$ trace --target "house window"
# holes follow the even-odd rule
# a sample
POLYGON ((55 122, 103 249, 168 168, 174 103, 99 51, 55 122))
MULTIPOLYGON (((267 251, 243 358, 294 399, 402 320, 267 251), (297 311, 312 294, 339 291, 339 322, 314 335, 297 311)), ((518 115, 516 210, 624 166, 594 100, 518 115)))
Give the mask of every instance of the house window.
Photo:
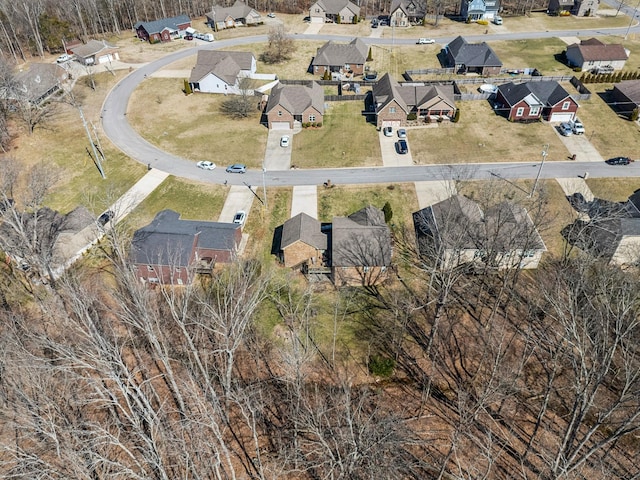
POLYGON ((523 255, 524 258, 530 258, 534 257, 535 253, 533 250, 528 250, 524 252, 523 255))
POLYGON ((316 120, 316 119, 315 115, 309 115, 309 122, 315 122, 316 120))
POLYGON ((540 113, 540 107, 531 107, 530 110, 530 116, 537 115, 540 113))
POLYGON ((177 284, 179 285, 183 285, 183 280, 180 278, 177 279, 177 284))
POLYGON ((516 117, 520 117, 523 116, 524 112, 524 107, 518 107, 516 111, 516 117))
POLYGON ((391 114, 395 114, 396 112, 396 108, 394 107, 390 107, 389 111, 391 114))
POLYGON ((277 114, 278 117, 281 117, 282 115, 282 111, 278 111, 277 114))
POLYGON ((365 273, 369 272, 370 268, 369 266, 364 266, 363 270, 365 273))
POLYGON ((147 268, 149 272, 155 271, 154 270, 153 266, 149 265, 147 265, 147 268))
POLYGON ((344 67, 346 70, 350 70, 351 66, 350 68, 350 64, 345 64, 344 67))
POLYGON ((571 102, 567 101, 562 104, 562 110, 568 110, 570 106, 570 103, 571 102))

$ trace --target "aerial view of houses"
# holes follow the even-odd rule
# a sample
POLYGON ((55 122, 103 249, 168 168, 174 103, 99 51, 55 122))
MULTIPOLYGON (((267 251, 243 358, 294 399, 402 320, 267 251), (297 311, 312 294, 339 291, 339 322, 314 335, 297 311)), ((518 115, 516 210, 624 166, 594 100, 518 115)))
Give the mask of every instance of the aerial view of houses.
POLYGON ((23 0, 3 9, 0 48, 0 300, 0 478, 94 479, 211 478, 591 480, 639 479, 640 340, 640 22, 634 5, 586 0, 538 0, 516 3, 503 0, 250 2, 241 0, 70 2, 72 9, 36 0, 23 0))

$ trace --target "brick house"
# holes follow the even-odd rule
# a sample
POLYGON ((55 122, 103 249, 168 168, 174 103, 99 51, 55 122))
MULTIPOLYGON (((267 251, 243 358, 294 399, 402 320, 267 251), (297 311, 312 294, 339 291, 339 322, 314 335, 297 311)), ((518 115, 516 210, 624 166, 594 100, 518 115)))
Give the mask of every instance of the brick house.
POLYGON ((354 3, 348 0, 319 0, 312 4, 309 10, 310 19, 312 23, 323 23, 327 22, 340 23, 355 23, 359 17, 360 13, 360 7, 354 3))
POLYGON ((149 22, 137 22, 134 26, 138 38, 153 43, 170 41, 175 38, 182 36, 191 25, 191 19, 186 15, 179 16, 161 19, 149 22))
POLYGON ((68 50, 74 55, 76 60, 84 65, 97 65, 106 63, 119 59, 118 47, 110 44, 105 41, 93 40, 93 39, 84 44, 78 44, 68 47, 68 50))
POLYGON ((417 84, 401 85, 387 73, 374 86, 372 90, 372 96, 374 108, 376 115, 376 126, 382 128, 387 126, 396 127, 404 126, 407 121, 407 116, 412 113, 419 119, 424 120, 428 118, 453 118, 456 111, 454 96, 453 85, 437 84, 431 85, 427 84, 421 85, 417 84))
POLYGON ((207 93, 241 94, 240 79, 244 77, 251 77, 256 71, 256 60, 253 54, 249 52, 238 52, 214 50, 198 50, 196 65, 192 70, 189 80, 192 90, 207 93))
POLYGON ((500 74, 502 63, 496 54, 486 42, 470 44, 462 36, 458 36, 445 47, 446 67, 453 68, 457 74, 475 73, 484 76, 496 75, 500 74))
POLYGON ((327 71, 334 73, 353 75, 363 75, 365 62, 368 55, 368 48, 361 39, 355 38, 349 44, 336 43, 331 40, 319 48, 311 63, 314 75, 318 75, 322 76, 327 71))
POLYGON ((572 15, 580 17, 589 16, 594 16, 598 9, 601 0, 549 0, 548 7, 548 12, 552 14, 558 14, 562 11, 569 11, 572 15))
POLYGON ((237 224, 186 220, 181 220, 177 211, 165 210, 158 213, 152 222, 134 233, 130 255, 130 260, 136 275, 142 282, 181 285, 191 283, 196 273, 210 273, 218 263, 229 263, 235 260, 242 237, 241 226, 237 224))
POLYGON ((413 213, 413 219, 418 247, 420 255, 430 260, 436 260, 439 268, 444 270, 466 265, 496 269, 515 268, 531 269, 537 268, 546 247, 525 208, 510 202, 503 202, 483 212, 478 203, 462 195, 454 196, 413 213))
POLYGON ((249 6, 244 2, 240 0, 236 0, 232 6, 228 7, 224 7, 220 5, 214 5, 212 11, 206 14, 207 24, 216 31, 229 28, 234 28, 240 26, 258 25, 264 22, 259 12, 249 6))
POLYGON ((552 122, 565 122, 575 118, 579 105, 563 87, 557 81, 540 81, 542 82, 509 83, 500 85, 496 94, 496 113, 506 116, 510 121, 521 122, 529 122, 543 119, 552 122))
POLYGON ((582 71, 596 71, 600 68, 604 67, 608 69, 619 70, 623 69, 629 56, 629 51, 620 44, 605 44, 595 37, 587 40, 583 40, 579 43, 575 43, 567 47, 566 56, 569 66, 576 67, 580 67, 582 71))
POLYGON ((282 227, 282 233, 278 255, 282 263, 287 267, 299 269, 306 274, 325 274, 338 286, 351 286, 375 285, 386 279, 391 262, 392 244, 390 231, 384 220, 384 212, 370 205, 346 217, 334 217, 331 224, 323 224, 302 212, 286 221, 282 227))
POLYGON ((288 85, 278 84, 272 89, 268 99, 265 111, 269 129, 293 129, 296 123, 322 123, 324 112, 324 91, 321 86, 315 82, 311 82, 310 86, 300 85, 288 85))
POLYGON ((319 221, 304 213, 300 213, 286 221, 283 225, 279 256, 281 261, 285 267, 292 268, 307 266, 316 267, 321 267, 326 264, 325 253, 327 249, 328 235, 322 231, 322 227, 319 221))
POLYGON ((394 27, 407 27, 413 24, 417 24, 423 21, 425 14, 425 4, 422 3, 415 0, 393 0, 390 9, 390 26, 394 27))

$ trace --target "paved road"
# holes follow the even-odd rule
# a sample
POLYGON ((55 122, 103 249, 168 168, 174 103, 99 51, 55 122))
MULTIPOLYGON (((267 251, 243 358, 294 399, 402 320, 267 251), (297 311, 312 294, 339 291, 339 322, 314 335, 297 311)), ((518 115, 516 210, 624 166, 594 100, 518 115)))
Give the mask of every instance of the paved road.
MULTIPOLYGON (((133 159, 168 173, 189 179, 217 183, 227 182, 232 185, 241 185, 245 182, 261 186, 263 177, 260 171, 248 172, 244 175, 227 174, 222 167, 204 173, 195 167, 194 161, 178 157, 162 151, 145 140, 131 128, 126 116, 127 107, 132 93, 136 87, 155 71, 173 62, 196 54, 198 50, 211 50, 267 41, 267 36, 253 36, 220 41, 175 52, 135 70, 115 86, 108 95, 103 105, 102 120, 105 133, 116 146, 133 159)), ((298 185, 318 185, 330 179, 337 184, 383 183, 461 178, 489 178, 492 171, 506 178, 534 178, 538 172, 534 164, 485 164, 481 165, 437 166, 417 166, 411 167, 290 171, 266 172, 265 181, 267 186, 298 185)), ((585 163, 548 162, 542 173, 542 178, 569 177, 588 170, 591 177, 628 176, 639 176, 640 164, 621 168, 585 163)), ((629 28, 507 33, 465 37, 470 41, 509 40, 565 36, 578 36, 624 35, 629 28)), ((389 39, 361 38, 367 44, 414 44, 416 39, 389 39)), ((352 37, 327 35, 295 35, 295 39, 324 41, 333 40, 350 40, 352 37)), ((438 38, 439 43, 448 43, 454 37, 438 38)), ((640 28, 637 24, 630 28, 630 32, 640 32, 640 28)))

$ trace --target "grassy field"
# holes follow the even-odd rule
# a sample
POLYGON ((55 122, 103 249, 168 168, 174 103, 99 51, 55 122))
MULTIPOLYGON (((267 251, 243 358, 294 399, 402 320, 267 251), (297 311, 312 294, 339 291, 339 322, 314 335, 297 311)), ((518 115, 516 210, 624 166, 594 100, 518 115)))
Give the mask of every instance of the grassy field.
MULTIPOLYGON (((258 258, 267 263, 275 263, 275 258, 271 254, 274 232, 276 228, 284 223, 290 216, 292 193, 292 188, 269 188, 267 191, 267 209, 264 209, 260 202, 254 201, 248 220, 244 228, 244 232, 249 234, 250 238, 246 253, 251 257, 258 258)), ((261 190, 259 195, 262 196, 261 190)))
POLYGON ((603 178, 599 179, 590 179, 586 180, 587 184, 596 198, 619 202, 626 201, 640 186, 637 179, 623 178, 603 178))
POLYGON ((392 205, 393 217, 390 223, 400 226, 411 222, 411 214, 419 208, 413 184, 408 184, 380 185, 363 185, 335 186, 331 188, 318 188, 318 220, 329 222, 335 216, 347 216, 365 207, 370 204, 381 209, 387 201, 392 205))
POLYGON ((323 127, 316 129, 306 129, 297 134, 293 143, 292 164, 300 168, 318 168, 355 167, 381 165, 381 155, 378 137, 374 126, 367 123, 361 112, 364 104, 360 101, 328 102, 329 108, 325 113, 323 127))
POLYGON ((574 75, 573 71, 560 61, 556 60, 555 56, 566 50, 567 44, 557 38, 547 38, 543 39, 491 42, 490 45, 498 56, 503 62, 504 68, 513 69, 519 69, 528 67, 532 68, 536 68, 545 75, 574 75))
POLYGON ((420 164, 464 163, 512 161, 533 161, 539 159, 542 146, 549 143, 549 160, 564 160, 569 153, 548 123, 521 124, 509 122, 504 118, 494 114, 490 104, 484 101, 458 102, 461 113, 460 122, 433 128, 408 130, 409 142, 414 161, 420 164))
POLYGON ((239 120, 231 119, 220 112, 221 103, 227 98, 222 95, 194 94, 186 97, 182 92, 183 84, 182 79, 151 78, 142 83, 132 96, 128 111, 129 120, 136 130, 150 142, 171 153, 195 160, 210 160, 220 164, 242 162, 253 168, 260 166, 264 156, 268 131, 260 123, 260 112, 256 110, 249 118, 239 120), (167 112, 179 112, 174 114, 167 116, 167 112))

